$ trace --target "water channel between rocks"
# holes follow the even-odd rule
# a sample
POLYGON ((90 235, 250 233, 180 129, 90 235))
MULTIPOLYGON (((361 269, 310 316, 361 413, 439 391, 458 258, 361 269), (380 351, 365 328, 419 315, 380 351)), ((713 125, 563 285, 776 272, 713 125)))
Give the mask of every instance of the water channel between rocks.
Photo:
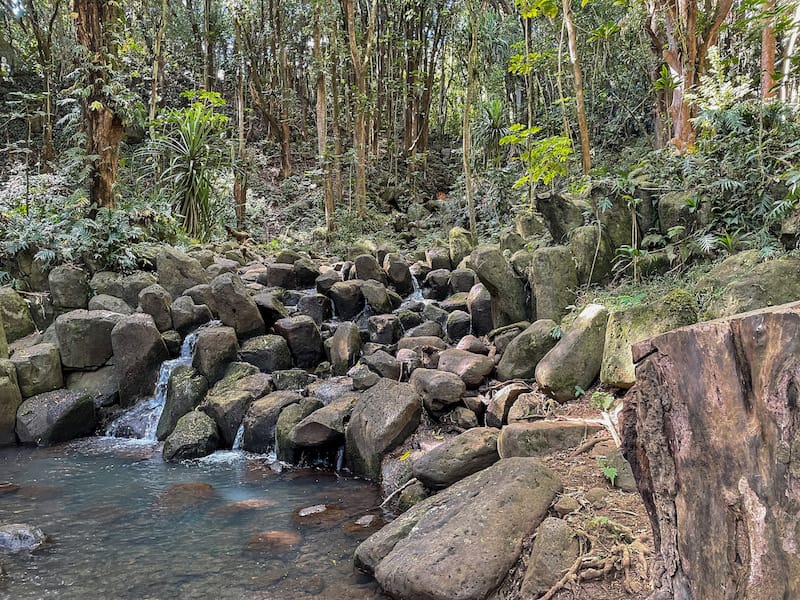
POLYGON ((276 473, 264 457, 235 452, 219 452, 207 458, 175 465, 161 461, 160 446, 151 443, 94 437, 51 448, 0 448, 0 478, 19 485, 18 491, 0 494, 0 521, 37 524, 52 538, 52 543, 30 554, 0 555, 7 577, 0 577, 0 599, 177 598, 329 599, 333 600, 382 598, 373 581, 355 574, 352 564, 353 549, 373 530, 354 523, 381 503, 376 485, 327 473, 304 471, 276 473), (326 504, 326 512, 300 517, 300 509, 326 504))

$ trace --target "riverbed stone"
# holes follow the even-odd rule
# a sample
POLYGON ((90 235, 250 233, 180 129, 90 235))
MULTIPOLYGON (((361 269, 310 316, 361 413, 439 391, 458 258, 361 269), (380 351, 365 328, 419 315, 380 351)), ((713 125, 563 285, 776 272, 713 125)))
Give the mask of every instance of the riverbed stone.
POLYGON ((328 297, 322 294, 308 294, 299 299, 297 305, 297 312, 300 314, 310 316, 319 327, 325 321, 329 321, 333 315, 332 302, 328 297))
POLYGON ((287 407, 301 401, 302 397, 297 391, 277 391, 260 398, 251 404, 243 420, 244 429, 242 447, 246 451, 263 453, 267 452, 275 447, 277 423, 282 410, 287 407))
POLYGON ((506 348, 497 367, 497 378, 502 381, 514 379, 534 379, 536 365, 555 345, 557 341, 553 334, 557 326, 556 322, 548 319, 541 319, 536 321, 513 339, 506 348))
POLYGON ((113 354, 112 337, 112 332, 115 326, 124 318, 130 318, 120 314, 107 311, 97 311, 77 310, 60 315, 55 322, 55 329, 58 340, 62 364, 69 369, 92 369, 104 365, 113 354))
POLYGON ((156 266, 159 284, 167 290, 174 299, 184 293, 184 291, 196 285, 209 283, 205 269, 198 260, 176 249, 169 247, 164 247, 158 255, 156 261, 156 266))
POLYGON ((400 378, 401 370, 400 365, 396 357, 383 350, 378 350, 370 354, 361 358, 361 362, 367 366, 373 371, 382 377, 397 380, 400 378))
POLYGON ((0 359, 0 446, 13 445, 16 443, 15 427, 17 411, 23 400, 19 387, 15 368, 12 362, 7 359, 0 359))
POLYGON ((54 268, 48 276, 49 287, 53 304, 57 309, 85 309, 88 305, 90 289, 86 273, 82 269, 72 266, 62 265, 54 268))
POLYGON ((511 421, 509 417, 511 410, 518 398, 530 390, 530 387, 524 384, 516 382, 512 382, 504 386, 494 393, 486 408, 484 419, 487 426, 499 428, 511 421))
POLYGON ((383 269, 387 277, 390 284, 394 286, 398 293, 404 296, 413 292, 414 286, 411 271, 401 255, 397 253, 389 253, 384 257, 383 264, 383 269))
POLYGON ((275 332, 286 340, 295 365, 301 368, 312 368, 317 366, 323 359, 325 355, 320 331, 312 318, 305 315, 301 315, 278 320, 273 327, 275 332))
POLYGON ((518 456, 529 457, 539 456, 557 451, 578 447, 585 439, 604 429, 600 422, 583 420, 555 421, 544 420, 542 421, 512 423, 502 429, 498 441, 498 450, 502 458, 506 458, 518 456))
POLYGON ((365 281, 372 280, 385 284, 387 281, 387 277, 376 258, 370 254, 361 254, 354 259, 355 278, 365 281))
POLYGON ((471 330, 474 335, 479 336, 488 334, 494 327, 494 319, 492 313, 492 301, 490 293, 482 283, 478 283, 472 287, 467 297, 468 311, 471 317, 471 330))
POLYGON ((185 295, 179 297, 172 302, 170 306, 170 313, 174 329, 184 336, 199 326, 208 322, 213 318, 210 310, 207 305, 196 305, 191 297, 185 295))
POLYGON ((61 361, 58 349, 54 344, 43 343, 16 350, 11 359, 16 369, 19 386, 23 397, 28 397, 51 391, 63 387, 63 379, 61 365, 61 361))
POLYGON ((122 295, 122 299, 131 306, 137 306, 139 295, 142 290, 157 283, 156 277, 151 273, 140 271, 136 271, 123 277, 120 282, 122 295))
POLYGON ((138 400, 153 395, 161 363, 169 358, 169 353, 159 332, 151 316, 146 314, 135 314, 120 318, 111 333, 111 339, 116 370, 119 378, 120 391, 119 393, 121 406, 130 406, 138 400))
POLYGON ((333 303, 336 316, 341 320, 350 320, 354 318, 363 311, 365 304, 365 300, 361 288, 363 281, 356 279, 352 280, 335 282, 329 290, 329 294, 333 303))
POLYGON ((257 305, 238 275, 231 273, 224 273, 215 278, 211 283, 213 295, 220 319, 226 326, 233 327, 239 338, 243 339, 265 333, 265 323, 257 305))
POLYGON ((65 387, 70 390, 88 392, 93 397, 96 408, 110 406, 119 402, 119 382, 116 370, 112 364, 93 371, 75 371, 68 374, 65 381, 65 387))
POLYGON ((117 297, 106 294, 99 294, 89 299, 88 304, 88 310, 93 311, 103 310, 118 313, 125 315, 131 315, 135 310, 122 299, 117 297))
POLYGON ((466 385, 459 375, 441 370, 418 368, 411 373, 409 383, 422 398, 425 408, 432 413, 438 413, 450 406, 459 402, 466 391, 466 385))
POLYGON ((386 287, 380 282, 372 280, 365 280, 360 288, 365 299, 366 304, 371 307, 375 314, 382 314, 391 313, 394 308, 388 294, 386 287))
POLYGON ((473 249, 472 237, 469 231, 461 227, 455 227, 450 229, 448 236, 450 261, 452 266, 458 266, 465 257, 469 256, 473 249))
POLYGON ((580 553, 580 544, 575 532, 565 520, 548 516, 539 526, 536 530, 536 536, 531 550, 530 557, 521 590, 522 598, 537 598, 546 593, 568 570, 580 553))
POLYGON ((396 343, 402 334, 402 328, 398 316, 391 314, 386 314, 382 315, 376 315, 369 318, 367 323, 370 341, 377 344, 390 345, 396 343))
POLYGON ((281 263, 275 263, 268 266, 265 281, 266 285, 273 287, 278 287, 284 289, 297 289, 296 273, 293 264, 281 263))
POLYGON ((386 593, 397 598, 457 598, 461 600, 483 600, 497 589, 519 557, 523 544, 545 517, 550 504, 562 487, 557 475, 535 459, 516 458, 503 460, 456 483, 442 492, 420 502, 361 544, 355 551, 355 565, 361 570, 372 574, 386 593))
POLYGON ((461 310, 455 310, 448 315, 445 325, 445 332, 447 337, 451 342, 455 342, 470 334, 471 328, 471 318, 469 313, 461 310))
POLYGON ((172 317, 170 310, 172 302, 172 298, 167 290, 158 284, 154 284, 145 288, 139 292, 138 305, 140 311, 152 316, 158 330, 164 332, 173 329, 172 317))
POLYGON ((176 427, 178 421, 182 416, 195 409, 204 398, 209 388, 206 378, 189 365, 180 365, 173 370, 168 379, 166 396, 164 406, 157 425, 156 436, 159 441, 166 439, 176 427))
POLYGON ((212 391, 198 407, 215 421, 219 432, 221 445, 227 448, 231 448, 235 441, 237 432, 250 406, 253 402, 253 394, 247 391, 233 389, 216 392, 212 391))
POLYGON ((441 269, 450 270, 452 267, 449 249, 441 246, 437 246, 427 249, 425 253, 426 260, 432 271, 433 270, 441 269))
POLYGON ((218 312, 214 298, 213 290, 209 284, 199 284, 185 290, 184 295, 191 298, 195 305, 199 306, 204 305, 208 307, 214 317, 218 316, 218 312))
POLYGON ((359 395, 355 393, 349 393, 320 408, 307 416, 294 426, 289 434, 289 441, 297 447, 316 447, 329 445, 340 444, 344 439, 346 427, 355 404, 359 399, 359 395))
POLYGON ((196 338, 192 366, 201 374, 206 377, 210 384, 216 383, 223 375, 228 364, 236 359, 238 348, 238 344, 235 330, 230 327, 213 327, 199 331, 196 338))
POLYGON ((448 349, 439 353, 438 370, 456 374, 462 379, 468 388, 477 388, 483 381, 494 370, 494 362, 489 358, 485 356, 457 349, 448 349))
POLYGON ((290 463, 297 463, 303 450, 291 441, 290 434, 294 427, 315 411, 323 407, 322 401, 313 397, 307 397, 282 409, 276 423, 275 430, 275 439, 276 455, 278 460, 290 463))
POLYGON ((535 371, 535 379, 542 387, 544 391, 561 403, 574 398, 581 389, 588 389, 598 376, 602 361, 608 312, 601 304, 589 304, 578 316, 569 330, 563 334, 557 343, 542 359, 538 364, 535 371))
POLYGON ((325 295, 329 295, 330 290, 334 283, 342 281, 342 276, 340 272, 332 268, 329 268, 321 273, 315 280, 315 285, 317 292, 325 295))
POLYGON ((0 287, 0 320, 2 320, 6 336, 7 342, 11 343, 32 333, 35 331, 35 325, 26 302, 16 291, 9 287, 0 287))
POLYGON ((533 294, 535 306, 535 314, 537 319, 548 319, 559 322, 568 311, 567 307, 574 304, 576 296, 577 282, 577 273, 575 264, 569 249, 565 246, 553 246, 538 249, 533 253, 531 265, 529 269, 529 281, 533 294))
MULTIPOLYGON (((47 543, 47 536, 44 531, 37 527, 29 524, 19 523, 13 523, 11 524, 0 524, 0 554, 23 552, 32 552, 47 543)), ((0 580, 5 579, 4 573, 0 568, 0 580)))
POLYGON ((251 338, 243 342, 239 355, 240 360, 252 364, 265 373, 271 373, 277 370, 283 370, 292 368, 292 357, 286 340, 282 336, 270 334, 251 338))
POLYGON ((401 444, 418 426, 422 411, 422 400, 410 385, 382 378, 381 380, 364 393, 354 408, 346 432, 346 444, 347 464, 354 474, 376 481, 380 480, 380 466, 383 455, 401 444))
POLYGON ((315 380, 315 376, 302 369, 293 368, 285 370, 277 370, 272 373, 274 381, 275 389, 279 391, 288 390, 302 390, 315 380))
POLYGON ((16 422, 16 433, 21 443, 42 446, 67 441, 90 434, 94 431, 96 420, 93 398, 88 393, 61 389, 44 393, 27 399, 18 408, 16 422))
POLYGON ((489 467, 500 459, 497 449, 498 428, 476 427, 445 441, 412 462, 412 474, 427 487, 431 489, 442 489, 472 474, 489 467))
POLYGON ((168 462, 175 462, 203 457, 213 453, 219 446, 219 435, 215 421, 203 412, 194 410, 186 414, 179 419, 173 431, 165 441, 163 449, 163 459, 168 462))
POLYGON ((330 359, 334 375, 344 375, 358 360, 361 353, 361 336, 357 325, 351 322, 342 322, 337 328, 331 339, 330 346, 330 359))

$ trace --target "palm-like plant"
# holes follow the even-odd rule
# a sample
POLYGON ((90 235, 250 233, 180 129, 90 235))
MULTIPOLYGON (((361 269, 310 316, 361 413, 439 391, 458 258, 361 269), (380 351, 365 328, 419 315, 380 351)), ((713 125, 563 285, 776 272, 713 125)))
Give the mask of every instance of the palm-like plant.
POLYGON ((485 163, 491 162, 496 165, 502 158, 500 140, 510 132, 506 122, 506 108, 503 102, 495 98, 482 104, 481 119, 478 124, 476 132, 476 141, 482 149, 485 163))

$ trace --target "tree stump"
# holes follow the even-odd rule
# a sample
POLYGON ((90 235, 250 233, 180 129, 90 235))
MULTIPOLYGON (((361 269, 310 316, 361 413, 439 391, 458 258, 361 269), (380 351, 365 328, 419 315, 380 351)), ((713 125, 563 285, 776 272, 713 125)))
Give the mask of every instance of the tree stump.
POLYGON ((800 302, 681 328, 634 346, 637 382, 626 396, 623 417, 623 452, 630 462, 651 521, 656 553, 653 600, 710 600, 723 599, 772 600, 800 598, 800 338, 800 302))

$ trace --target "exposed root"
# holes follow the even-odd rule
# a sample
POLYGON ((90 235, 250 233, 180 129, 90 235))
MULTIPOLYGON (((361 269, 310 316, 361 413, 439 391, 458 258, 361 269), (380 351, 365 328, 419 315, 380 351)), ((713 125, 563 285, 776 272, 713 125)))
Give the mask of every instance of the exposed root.
POLYGON ((609 434, 609 436, 598 435, 593 437, 586 440, 571 453, 569 457, 575 457, 580 455, 591 450, 594 446, 601 442, 611 439, 609 434))

